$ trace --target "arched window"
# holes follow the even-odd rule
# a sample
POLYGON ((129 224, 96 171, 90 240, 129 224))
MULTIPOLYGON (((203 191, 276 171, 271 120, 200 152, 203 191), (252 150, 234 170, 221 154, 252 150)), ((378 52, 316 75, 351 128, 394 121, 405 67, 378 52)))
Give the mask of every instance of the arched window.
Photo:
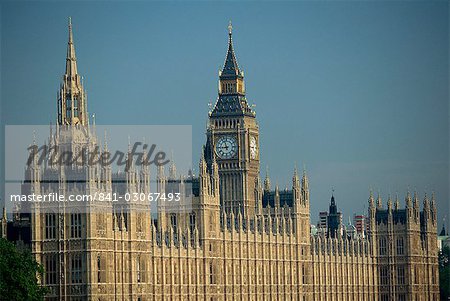
POLYGON ((56 214, 52 213, 46 213, 45 216, 45 238, 48 239, 55 239, 56 237, 56 214))
POLYGON ((385 237, 381 237, 379 240, 379 254, 382 255, 386 255, 387 252, 386 239, 385 237))
POLYGON ((45 267, 45 284, 50 285, 57 284, 57 258, 56 254, 48 254, 47 256, 46 254, 45 267))
POLYGON ((137 278, 137 282, 140 283, 141 281, 141 270, 140 257, 139 255, 136 259, 136 266, 137 278))
POLYGON ((83 282, 82 281, 82 260, 81 255, 77 254, 74 254, 71 259, 71 283, 75 283, 74 284, 83 282))
POLYGON ((193 233, 196 225, 196 218, 195 213, 191 213, 189 216, 189 221, 190 229, 191 233, 193 233))
POLYGON ((102 270, 101 256, 99 255, 97 255, 97 282, 99 283, 103 282, 101 281, 103 280, 101 276, 102 270))
POLYGON ((397 239, 397 255, 403 255, 404 253, 404 242, 403 237, 401 237, 397 239))
POLYGON ((211 284, 215 284, 214 272, 213 265, 211 262, 209 266, 210 283, 211 284))
POLYGON ((72 213, 70 217, 71 227, 71 238, 81 238, 81 229, 82 223, 81 214, 79 213, 72 213))

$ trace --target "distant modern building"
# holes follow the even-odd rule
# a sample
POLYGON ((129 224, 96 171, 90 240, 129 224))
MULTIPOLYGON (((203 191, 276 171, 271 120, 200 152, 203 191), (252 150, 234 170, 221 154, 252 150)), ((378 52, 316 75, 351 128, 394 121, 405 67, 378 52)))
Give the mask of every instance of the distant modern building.
POLYGON ((367 229, 366 228, 366 217, 363 215, 357 215, 355 214, 353 219, 353 223, 356 229, 357 234, 363 237, 364 237, 367 229))
POLYGON ((319 212, 319 221, 317 226, 321 229, 325 229, 325 231, 328 227, 328 211, 321 211, 323 212, 319 212))

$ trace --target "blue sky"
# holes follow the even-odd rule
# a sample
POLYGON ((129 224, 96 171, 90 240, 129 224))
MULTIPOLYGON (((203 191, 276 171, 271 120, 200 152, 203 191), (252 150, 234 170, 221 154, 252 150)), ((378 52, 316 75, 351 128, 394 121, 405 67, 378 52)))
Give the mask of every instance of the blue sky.
POLYGON ((233 21, 235 49, 240 66, 244 69, 248 101, 255 105, 260 128, 262 177, 269 165, 271 181, 283 188, 290 185, 295 161, 301 167, 305 165, 310 176, 312 221, 317 220, 317 211, 327 209, 333 187, 338 205, 346 217, 366 210, 369 186, 381 193, 385 205, 388 194, 398 192, 402 206, 407 187, 418 190, 420 197, 434 190, 438 201, 440 219, 449 211, 449 75, 449 11, 448 2, 353 2, 142 2, 2 2, 1 7, 1 124, 47 124, 56 118, 56 92, 64 70, 67 38, 67 17, 72 16, 79 72, 85 77, 90 113, 96 113, 97 124, 190 124, 193 128, 193 155, 196 163, 205 138, 204 134, 209 102, 216 102, 218 71, 224 61, 227 44, 227 27, 229 19, 233 21))

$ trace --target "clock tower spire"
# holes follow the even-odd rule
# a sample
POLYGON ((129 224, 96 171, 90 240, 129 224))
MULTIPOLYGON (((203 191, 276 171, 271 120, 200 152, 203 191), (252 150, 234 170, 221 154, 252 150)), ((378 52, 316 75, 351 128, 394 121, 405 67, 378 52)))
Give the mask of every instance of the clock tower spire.
POLYGON ((209 120, 207 132, 207 140, 205 150, 205 156, 209 169, 214 159, 218 163, 219 171, 221 204, 228 210, 249 212, 253 213, 257 204, 254 195, 254 184, 259 174, 259 131, 256 119, 256 114, 248 104, 245 94, 244 73, 239 67, 236 57, 233 44, 233 29, 231 22, 228 27, 228 47, 223 67, 219 74, 218 98, 213 108, 209 114, 209 120))

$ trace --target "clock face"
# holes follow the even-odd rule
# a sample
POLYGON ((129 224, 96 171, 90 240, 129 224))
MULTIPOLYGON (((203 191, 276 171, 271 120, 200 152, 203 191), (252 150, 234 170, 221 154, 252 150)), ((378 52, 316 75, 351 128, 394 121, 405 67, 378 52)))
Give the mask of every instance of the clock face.
POLYGON ((226 136, 221 138, 216 142, 215 151, 216 149, 216 154, 222 159, 229 159, 234 157, 237 153, 237 142, 235 138, 231 136, 226 136))
POLYGON ((250 155, 251 159, 256 159, 257 157, 257 143, 256 138, 252 136, 250 139, 250 155))

